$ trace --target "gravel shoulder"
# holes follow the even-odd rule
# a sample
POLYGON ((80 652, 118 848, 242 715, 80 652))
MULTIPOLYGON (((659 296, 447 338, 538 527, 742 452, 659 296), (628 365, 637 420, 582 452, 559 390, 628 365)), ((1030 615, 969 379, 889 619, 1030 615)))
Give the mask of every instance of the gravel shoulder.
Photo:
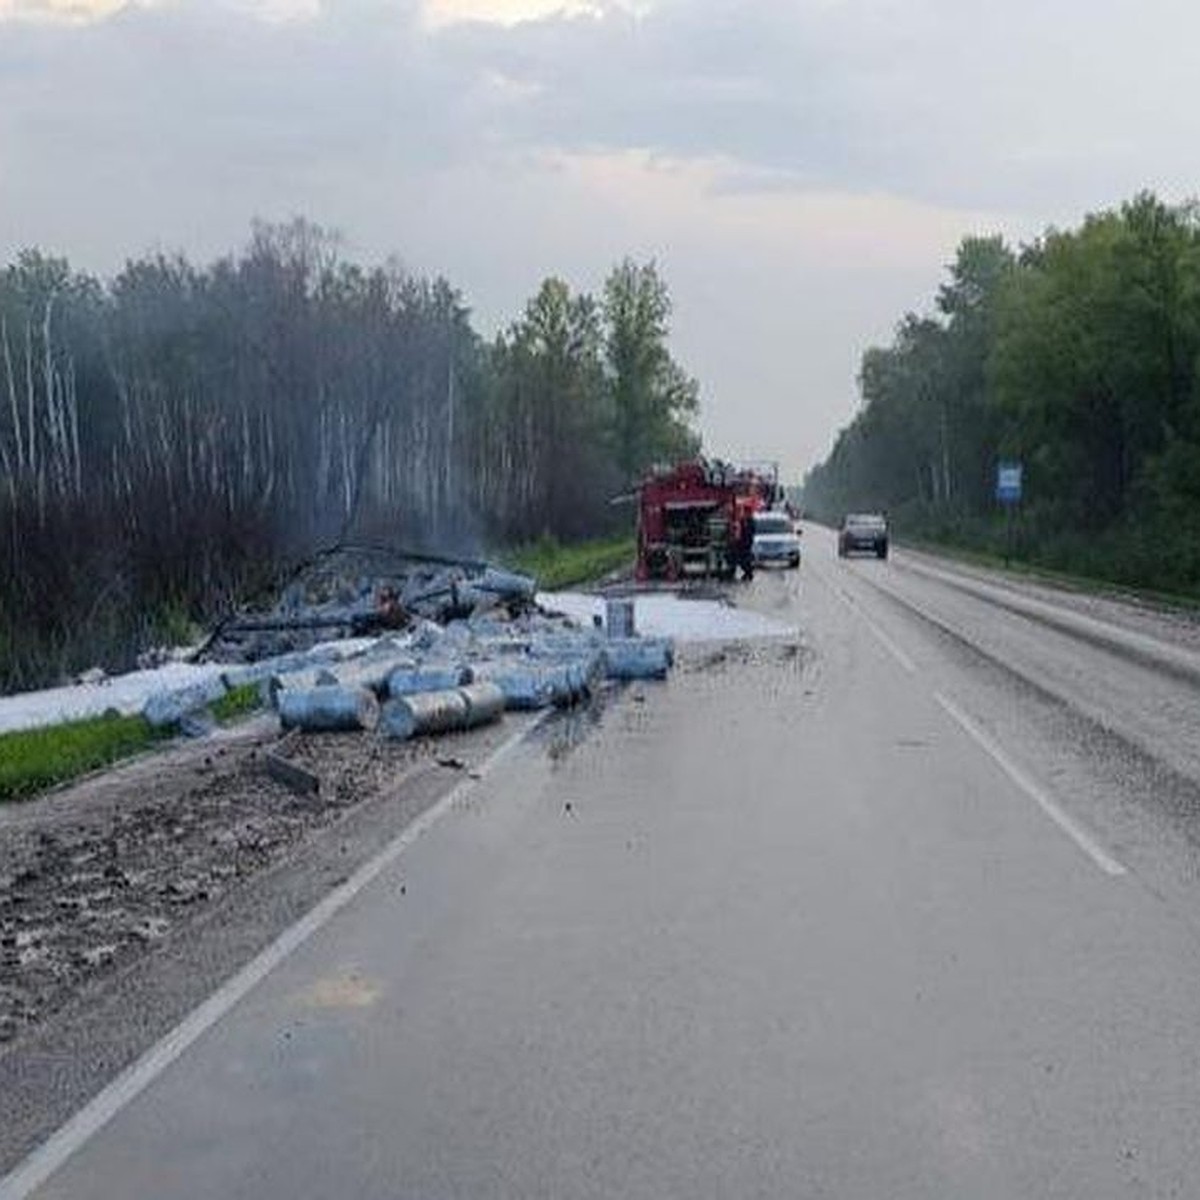
MULTIPOLYGON (((0 812, 0 1173, 9 1168, 241 966, 450 789, 531 718, 510 713, 502 723, 484 729, 398 744, 367 735, 320 735, 287 740, 286 755, 321 776, 319 796, 299 796, 265 773, 264 755, 282 744, 276 721, 258 718, 212 739, 168 749, 0 812)), ((577 714, 542 745, 546 753, 583 736, 590 718, 577 714)))
POLYGON ((1151 637, 1168 644, 1200 652, 1200 612, 1171 606, 1136 594, 1117 590, 1098 592, 1080 591, 967 564, 957 560, 903 547, 894 556, 895 565, 902 568, 907 561, 917 566, 984 583, 1116 626, 1121 629, 1151 637))
MULTIPOLYGON (((535 714, 508 713, 498 726, 401 743, 366 734, 281 735, 275 716, 257 716, 200 741, 180 742, 24 802, 0 806, 0 1175, 10 1168, 205 998, 521 729, 539 725, 527 751, 557 760, 589 736, 602 714, 609 691, 587 706, 552 716, 544 725, 535 714), (320 777, 318 795, 298 794, 268 772, 267 758, 277 753, 320 777)), ((682 671, 712 670, 738 651, 708 648, 684 654, 682 671)), ((709 633, 703 604, 656 597, 687 612, 689 631, 709 633)), ((711 602, 719 617, 711 635, 728 635, 731 611, 711 602)), ((644 699, 641 687, 632 687, 630 706, 644 699)))

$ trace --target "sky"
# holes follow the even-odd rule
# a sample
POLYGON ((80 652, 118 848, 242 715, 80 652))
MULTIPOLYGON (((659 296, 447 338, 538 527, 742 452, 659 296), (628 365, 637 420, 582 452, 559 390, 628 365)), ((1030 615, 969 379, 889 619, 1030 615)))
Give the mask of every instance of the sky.
POLYGON ((539 0, 0 0, 0 260, 31 244, 67 256, 76 267, 111 276, 127 258, 162 248, 206 260, 244 245, 253 219, 307 218, 342 234, 345 255, 370 262, 393 255, 414 272, 444 274, 461 290, 485 334, 513 320, 547 274, 592 291, 623 256, 656 261, 674 297, 672 352, 701 383, 701 430, 711 454, 780 462, 785 478, 798 480, 855 412, 861 352, 887 340, 904 311, 927 309, 963 235, 1000 232, 1016 243, 1152 188, 1171 201, 1200 192, 1200 6, 1178 0, 539 0))

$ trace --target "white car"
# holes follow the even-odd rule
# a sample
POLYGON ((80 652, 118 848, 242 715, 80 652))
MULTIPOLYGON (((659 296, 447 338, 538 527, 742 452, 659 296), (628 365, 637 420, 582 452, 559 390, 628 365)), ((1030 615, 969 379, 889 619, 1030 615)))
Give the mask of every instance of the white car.
POLYGON ((755 512, 753 517, 754 525, 752 552, 755 565, 783 564, 791 568, 799 568, 801 556, 799 535, 793 522, 786 512, 777 510, 755 512))

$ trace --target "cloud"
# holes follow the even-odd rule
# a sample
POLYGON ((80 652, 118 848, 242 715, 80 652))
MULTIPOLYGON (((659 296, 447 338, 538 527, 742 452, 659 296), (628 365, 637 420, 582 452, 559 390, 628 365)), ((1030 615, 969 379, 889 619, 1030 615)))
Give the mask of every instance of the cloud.
POLYGON ((1088 204, 1126 186, 1187 180, 1187 167, 1171 170, 1175 147, 1196 135, 1196 85, 1189 48, 1200 34, 1200 9, 1167 0, 1135 4, 1120 0, 1062 0, 1001 6, 978 0, 800 0, 782 5, 774 0, 664 0, 637 18, 617 7, 505 29, 478 25, 447 31, 447 53, 469 69, 485 64, 525 86, 524 100, 503 116, 507 135, 537 145, 584 150, 638 149, 683 158, 721 156, 741 166, 741 183, 790 177, 801 187, 883 190, 936 203, 974 205, 1088 204))
POLYGON ((425 16, 428 27, 437 27, 464 21, 479 21, 509 25, 556 15, 563 12, 571 14, 591 10, 589 0, 426 0, 425 16))
POLYGON ((552 0, 204 0, 112 6, 103 0, 6 0, 8 13, 95 11, 102 16, 83 24, 8 22, 0 42, 0 150, 8 162, 42 175, 55 171, 148 174, 205 159, 226 186, 272 171, 284 185, 386 162, 416 171, 484 157, 642 152, 669 160, 728 163, 722 189, 881 192, 939 206, 1061 212, 1115 199, 1146 184, 1179 192, 1190 176, 1177 151, 1195 140, 1198 107, 1188 48, 1200 33, 1200 11, 1168 0, 1138 6, 1123 0, 1060 0, 1005 8, 977 0, 668 0, 637 10, 609 2, 518 20, 556 6, 552 0))
POLYGON ((0 21, 5 19, 86 21, 107 15, 120 7, 124 0, 0 0, 0 21))
POLYGON ((113 4, 96 0, 0 0, 0 259, 33 242, 103 271, 157 243, 201 256, 225 252, 244 236, 250 218, 302 214, 345 231, 351 252, 372 256, 394 250, 415 267, 449 273, 492 323, 512 313, 549 271, 593 287, 612 260, 626 253, 661 259, 677 296, 677 343, 706 385, 706 426, 729 446, 778 420, 797 462, 816 451, 853 404, 856 355, 906 308, 926 303, 960 232, 998 228, 1024 235, 1150 186, 1179 197, 1196 186, 1189 154, 1200 121, 1191 50, 1200 32, 1200 11, 1178 0, 1013 0, 652 0, 637 7, 600 0, 178 0, 113 4))

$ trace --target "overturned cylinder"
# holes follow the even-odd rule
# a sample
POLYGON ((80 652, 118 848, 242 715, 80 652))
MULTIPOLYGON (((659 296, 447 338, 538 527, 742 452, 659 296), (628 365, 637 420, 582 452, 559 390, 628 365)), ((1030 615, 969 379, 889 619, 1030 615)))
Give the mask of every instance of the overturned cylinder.
POLYGON ((505 701, 505 708, 516 710, 534 710, 549 707, 554 701, 554 689, 539 668, 527 665, 489 663, 476 665, 476 680, 493 683, 500 689, 505 701))
POLYGON ((404 695, 394 698, 383 705, 380 714, 380 728, 384 735, 395 740, 403 740, 419 734, 436 734, 466 728, 468 723, 468 703, 461 691, 456 689, 404 695))
POLYGON ((481 576, 472 580, 473 585, 481 591, 494 594, 506 600, 532 601, 536 593, 536 582, 532 577, 488 566, 481 576))
POLYGON ((146 701, 142 710, 143 717, 153 728, 163 728, 176 725, 188 714, 204 708, 209 704, 221 698, 226 693, 226 686, 221 678, 214 677, 173 690, 154 693, 146 701))
POLYGON ((389 681, 392 674, 398 671, 412 670, 417 667, 416 659, 406 655, 393 654, 389 656, 370 659, 352 659, 331 670, 339 685, 346 687, 360 687, 367 688, 385 699, 389 692, 389 681))
POLYGON ((429 663, 419 666, 402 666, 392 671, 387 678, 387 693, 391 698, 395 698, 417 694, 438 692, 455 689, 472 682, 473 676, 470 668, 461 663, 429 663))
POLYGON ((570 706, 586 698, 590 692, 590 687, 586 665, 583 660, 575 660, 562 664, 556 669, 548 671, 554 690, 554 703, 560 707, 570 706))
POLYGON ((669 642, 661 639, 623 639, 610 642, 605 650, 608 678, 618 680, 649 679, 665 679, 673 661, 673 648, 669 642))
POLYGON ((573 632, 564 634, 543 634, 531 640, 528 652, 530 659, 559 661, 566 659, 591 656, 599 652, 603 646, 603 640, 591 634, 573 632))
POLYGON ((228 688, 232 689, 250 683, 259 683, 272 676, 278 676, 297 671, 319 667, 338 661, 341 655, 338 647, 328 645, 290 653, 231 668, 222 674, 222 678, 228 688))
POLYGON ((299 669, 280 674, 272 674, 264 678, 259 685, 259 692, 263 703, 271 707, 278 708, 280 692, 287 690, 301 692, 319 688, 338 685, 338 680, 329 667, 316 667, 299 669))
POLYGON ((466 702, 466 727, 473 727, 499 720, 505 708, 505 698, 502 689, 493 682, 483 681, 462 687, 459 692, 466 702))
POLYGON ((374 694, 366 689, 325 686, 302 690, 284 688, 277 695, 280 718, 284 729, 296 728, 310 732, 375 730, 380 720, 380 705, 374 694))

